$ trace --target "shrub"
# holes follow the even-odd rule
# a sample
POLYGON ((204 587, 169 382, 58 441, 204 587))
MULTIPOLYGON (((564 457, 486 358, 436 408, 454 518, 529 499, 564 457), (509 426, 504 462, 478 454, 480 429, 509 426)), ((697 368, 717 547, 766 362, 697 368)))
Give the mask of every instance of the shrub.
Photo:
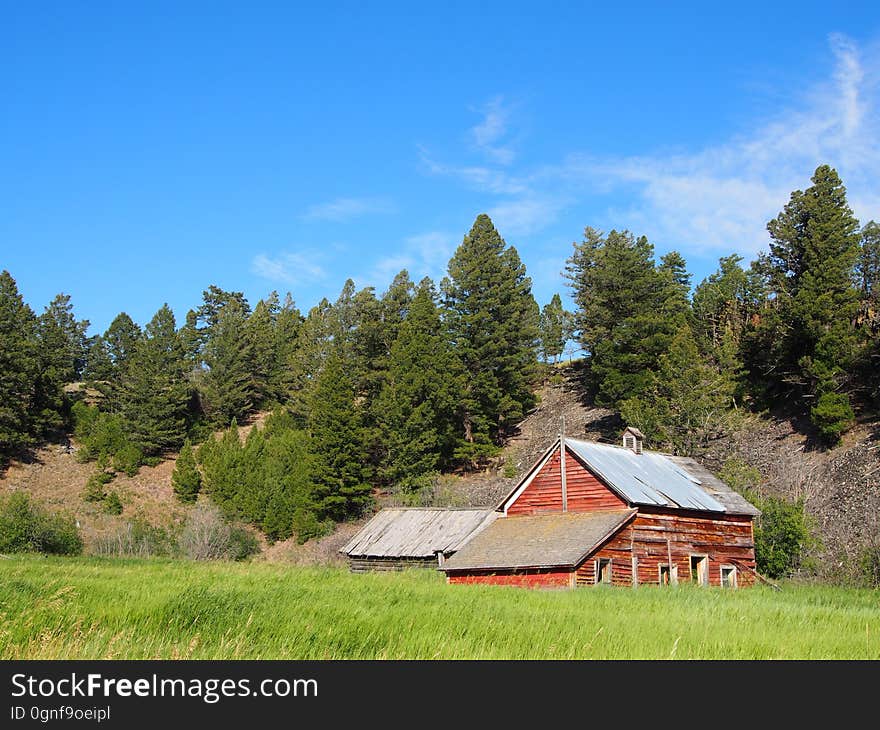
POLYGON ((131 477, 135 476, 138 472, 140 466, 144 461, 143 451, 136 445, 132 443, 126 443, 118 449, 112 458, 113 469, 124 473, 131 477))
POLYGON ((181 450, 172 475, 172 484, 175 495, 182 503, 195 503, 201 487, 201 475, 198 470, 193 449, 188 439, 181 450))
POLYGON ((102 502, 106 497, 105 485, 109 483, 114 478, 113 474, 101 470, 92 475, 87 481, 83 496, 84 501, 96 503, 102 502))
POLYGON ((216 506, 206 503, 198 505, 191 511, 179 536, 178 546, 182 554, 194 560, 242 559, 242 554, 248 550, 247 539, 235 533, 237 529, 225 521, 220 511, 216 506))
POLYGON ((754 533, 757 569, 759 573, 774 578, 785 577, 802 568, 809 567, 806 563, 807 553, 818 544, 813 534, 813 525, 805 511, 803 499, 793 501, 775 496, 761 496, 757 490, 761 480, 760 472, 741 460, 735 458, 726 461, 718 476, 732 488, 740 493, 761 511, 761 515, 756 519, 754 533))
POLYGON ((0 553, 35 552, 62 555, 79 555, 82 551, 83 543, 73 518, 62 515, 51 515, 38 505, 33 503, 25 492, 17 492, 0 502, 0 553))
POLYGON ((755 547, 757 567, 759 572, 770 577, 779 578, 788 576, 805 566, 806 553, 817 544, 811 530, 812 525, 804 510, 803 499, 792 501, 773 496, 753 500, 762 513, 757 519, 755 529, 755 547))
POLYGON ((108 514, 119 515, 123 513, 123 505, 117 492, 115 491, 109 492, 104 500, 104 509, 108 514))
POLYGON ((300 508, 294 511, 293 520, 293 531, 299 544, 304 544, 307 540, 325 535, 332 531, 333 524, 332 520, 319 520, 314 511, 303 508, 300 508))
POLYGON ((831 445, 836 445, 841 440, 842 434, 850 428, 855 417, 848 395, 840 393, 829 392, 821 394, 816 403, 812 408, 810 413, 812 422, 819 430, 824 440, 831 445))
POLYGON ((260 544, 255 534, 251 531, 244 527, 238 526, 234 526, 231 531, 230 538, 230 546, 228 557, 236 561, 241 561, 246 559, 251 556, 260 552, 260 544))
POLYGON ((172 544, 167 531, 136 518, 128 522, 113 534, 102 536, 95 541, 92 550, 95 555, 122 557, 142 557, 165 556, 171 553, 172 544))

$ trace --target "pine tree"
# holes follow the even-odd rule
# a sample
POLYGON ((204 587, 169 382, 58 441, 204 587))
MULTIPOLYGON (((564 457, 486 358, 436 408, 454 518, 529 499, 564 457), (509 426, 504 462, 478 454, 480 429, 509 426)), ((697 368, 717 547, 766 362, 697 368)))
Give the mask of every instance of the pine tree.
POLYGON ((278 313, 278 300, 276 291, 272 293, 266 300, 259 301, 247 321, 245 336, 250 340, 250 358, 252 365, 252 378, 255 404, 263 404, 272 397, 270 381, 275 367, 276 339, 275 330, 275 319, 278 313))
POLYGON ((275 326, 274 361, 269 381, 270 385, 269 389, 272 399, 279 401, 285 400, 292 388, 290 364, 294 358, 300 329, 304 320, 289 291, 277 314, 275 326))
POLYGON ((64 386, 79 379, 86 361, 86 340, 85 333, 89 325, 89 321, 77 321, 68 295, 58 294, 37 320, 36 330, 38 346, 39 373, 34 385, 34 394, 30 419, 36 434, 43 435, 63 427, 69 403, 64 392, 64 386))
POLYGON ((36 318, 29 306, 25 304, 10 273, 4 270, 0 275, 0 363, 0 466, 17 450, 31 443, 33 439, 31 411, 39 365, 36 334, 36 318))
POLYGON ((660 356, 656 372, 652 372, 643 394, 629 398, 621 403, 621 416, 629 424, 637 427, 644 432, 654 446, 687 455, 695 453, 711 439, 723 435, 734 423, 732 411, 735 383, 730 373, 722 372, 702 357, 690 328, 686 324, 673 339, 667 352, 660 356))
POLYGON ((462 376, 444 333, 433 284, 427 277, 419 285, 406 318, 400 326, 399 335, 392 348, 387 382, 377 402, 380 426, 387 453, 383 474, 387 480, 405 488, 416 488, 424 476, 438 470, 449 463, 455 444, 455 419, 458 394, 462 388, 462 376))
POLYGON ((193 448, 188 438, 184 443, 177 460, 172 475, 172 486, 175 494, 182 503, 194 503, 197 499, 201 486, 201 475, 198 469, 193 448))
POLYGON ((215 424, 229 423, 230 419, 243 420, 250 414, 257 399, 257 392, 254 377, 253 352, 252 343, 247 326, 246 312, 237 302, 231 302, 221 308, 211 326, 204 347, 203 357, 207 370, 201 382, 201 391, 203 407, 208 418, 215 424))
POLYGON ((144 333, 127 362, 120 390, 122 414, 131 439, 148 455, 159 454, 168 449, 175 449, 183 443, 186 430, 186 419, 190 393, 185 377, 182 349, 175 327, 175 317, 167 304, 160 308, 145 328, 144 333))
POLYGON ((361 415, 355 403, 354 387, 345 369, 342 354, 335 350, 328 356, 310 397, 309 423, 314 467, 315 503, 321 515, 336 520, 360 514, 371 501, 371 485, 366 481, 362 459, 363 435, 361 415))
POLYGON ((312 308, 298 330, 296 343, 291 352, 287 365, 288 400, 292 411, 302 424, 306 422, 311 398, 317 375, 322 368, 333 343, 335 326, 335 319, 332 304, 325 298, 312 308))
POLYGON ((442 284, 445 301, 445 317, 455 351, 466 374, 465 386, 460 398, 460 418, 462 437, 458 452, 463 459, 476 460, 493 452, 504 437, 535 403, 532 387, 537 361, 539 308, 531 292, 531 281, 515 249, 507 246, 487 215, 481 213, 449 263, 448 276, 442 284))
POLYGON ((597 404, 614 406, 645 391, 652 370, 656 369, 659 357, 667 351, 672 339, 688 319, 687 282, 683 261, 678 254, 671 255, 658 269, 653 262, 654 249, 645 237, 637 238, 627 231, 619 232, 613 230, 606 236, 588 226, 582 243, 576 245, 566 269, 577 308, 574 318, 580 344, 587 354, 587 371, 597 404))
POLYGON ((109 357, 112 362, 114 370, 114 380, 118 378, 124 370, 127 362, 134 351, 142 335, 141 329, 126 312, 121 312, 111 323, 103 336, 109 357))
POLYGON ((542 308, 539 328, 540 332, 541 352, 545 361, 557 363, 564 349, 567 338, 567 323, 568 315, 563 306, 559 293, 553 295, 551 301, 542 308))
MULTIPOLYGON (((839 390, 846 386, 858 346, 858 335, 853 325, 857 313, 859 295, 854 283, 859 250, 858 223, 847 203, 845 189, 834 169, 824 164, 817 169, 812 179, 813 185, 805 191, 794 191, 784 210, 766 226, 771 236, 769 266, 770 281, 775 291, 782 326, 777 334, 781 340, 780 362, 769 362, 768 367, 782 374, 781 381, 794 387, 796 395, 827 413, 832 401, 844 420, 848 415, 849 398, 839 390)), ((835 432, 824 424, 823 430, 826 434, 835 432)))

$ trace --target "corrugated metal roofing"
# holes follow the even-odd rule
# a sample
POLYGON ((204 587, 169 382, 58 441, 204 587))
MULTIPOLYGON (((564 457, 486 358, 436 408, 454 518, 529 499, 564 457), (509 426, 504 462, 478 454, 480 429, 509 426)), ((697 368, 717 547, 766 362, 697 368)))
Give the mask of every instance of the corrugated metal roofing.
POLYGON ((585 513, 560 513, 507 517, 497 520, 474 536, 442 566, 443 571, 575 567, 608 538, 615 533, 636 514, 636 510, 617 510, 585 513))
POLYGON ((350 556, 432 558, 438 551, 447 555, 459 549, 472 535, 493 522, 499 516, 493 509, 390 508, 381 510, 340 550, 350 556))
POLYGON ((724 504, 707 493, 702 487, 701 480, 667 455, 656 452, 644 451, 638 454, 626 448, 566 438, 566 446, 581 459, 602 479, 632 504, 666 506, 718 512, 728 511, 724 504))

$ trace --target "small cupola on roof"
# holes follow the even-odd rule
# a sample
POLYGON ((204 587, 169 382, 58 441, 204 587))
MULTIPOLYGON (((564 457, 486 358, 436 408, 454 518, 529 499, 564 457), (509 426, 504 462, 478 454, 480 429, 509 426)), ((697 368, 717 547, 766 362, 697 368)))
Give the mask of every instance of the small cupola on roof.
POLYGON ((642 454, 643 448, 644 436, 640 430, 629 425, 623 432, 623 446, 637 454, 642 454))

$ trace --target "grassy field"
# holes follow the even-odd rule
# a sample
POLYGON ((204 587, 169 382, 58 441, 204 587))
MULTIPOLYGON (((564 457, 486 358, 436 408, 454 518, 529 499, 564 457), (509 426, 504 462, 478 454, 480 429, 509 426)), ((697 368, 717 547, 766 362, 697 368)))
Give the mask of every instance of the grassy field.
POLYGON ((402 659, 567 658, 620 659, 880 659, 880 592, 788 585, 779 593, 764 587, 732 591, 681 586, 671 590, 648 585, 637 589, 590 588, 573 591, 534 591, 504 587, 449 586, 434 571, 412 571, 400 574, 352 575, 343 570, 293 568, 270 564, 199 563, 167 560, 71 559, 30 556, 0 559, 0 659, 39 658, 99 658, 402 659))

